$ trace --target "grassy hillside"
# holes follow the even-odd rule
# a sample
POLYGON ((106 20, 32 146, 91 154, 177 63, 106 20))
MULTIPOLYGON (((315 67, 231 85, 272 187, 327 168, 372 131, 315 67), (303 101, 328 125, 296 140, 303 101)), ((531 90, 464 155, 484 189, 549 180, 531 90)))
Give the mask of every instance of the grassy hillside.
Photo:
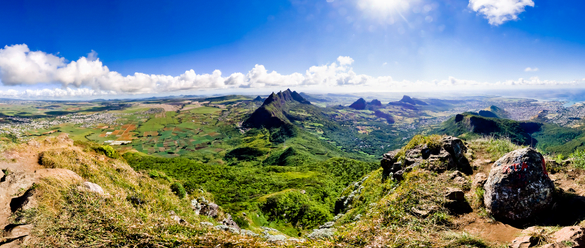
MULTIPOLYGON (((32 187, 36 200, 36 207, 16 213, 11 219, 12 224, 24 222, 35 225, 26 244, 29 247, 198 247, 222 244, 228 245, 261 246, 265 242, 257 238, 235 235, 209 228, 199 223, 206 222, 217 223, 217 219, 195 215, 191 206, 190 199, 200 197, 213 199, 212 195, 203 191, 194 191, 186 198, 182 199, 172 192, 171 185, 176 182, 168 177, 136 172, 122 160, 110 158, 95 152, 88 146, 72 146, 61 149, 42 152, 40 162, 45 168, 61 168, 70 170, 81 176, 83 180, 96 183, 103 188, 105 195, 85 191, 79 188, 81 181, 57 175, 44 178, 32 187), (172 219, 171 210, 186 222, 180 223, 172 219)), ((26 149, 26 145, 21 145, 15 149, 26 149)), ((221 211, 219 219, 226 215, 221 211)))

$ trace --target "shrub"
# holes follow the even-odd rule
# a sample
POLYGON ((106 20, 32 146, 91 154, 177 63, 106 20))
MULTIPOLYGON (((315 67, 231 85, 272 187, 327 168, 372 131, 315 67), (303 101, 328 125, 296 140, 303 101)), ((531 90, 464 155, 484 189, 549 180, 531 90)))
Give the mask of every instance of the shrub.
POLYGON ((580 168, 585 169, 585 150, 578 150, 571 154, 570 158, 573 160, 573 165, 576 167, 580 168))
POLYGON ((100 146, 94 147, 93 150, 98 153, 106 155, 107 157, 116 159, 120 157, 118 152, 112 147, 108 145, 102 145, 100 146))
POLYGON ((154 170, 150 170, 152 171, 149 171, 149 177, 154 178, 152 179, 156 179, 158 178, 163 179, 169 182, 172 182, 172 179, 167 175, 163 172, 154 170))
POLYGON ((171 190, 180 198, 184 198, 186 196, 186 192, 185 189, 181 183, 177 182, 176 182, 171 185, 171 190))
POLYGON ((306 195, 297 190, 286 190, 288 191, 281 192, 267 198, 265 202, 260 204, 261 211, 266 214, 271 221, 282 220, 290 223, 294 226, 305 229, 313 228, 325 222, 332 217, 328 210, 319 204, 313 201, 306 195))

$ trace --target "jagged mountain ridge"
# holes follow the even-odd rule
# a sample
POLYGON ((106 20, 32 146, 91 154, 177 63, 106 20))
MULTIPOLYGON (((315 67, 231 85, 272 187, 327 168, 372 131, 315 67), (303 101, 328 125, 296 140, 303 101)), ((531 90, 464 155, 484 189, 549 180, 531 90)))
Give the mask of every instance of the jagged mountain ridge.
POLYGON ((273 92, 269 97, 265 99, 263 104, 243 123, 243 126, 251 128, 278 128, 287 124, 291 124, 291 121, 287 118, 286 113, 292 105, 299 104, 306 105, 310 105, 312 104, 295 91, 288 90, 275 93, 273 92))

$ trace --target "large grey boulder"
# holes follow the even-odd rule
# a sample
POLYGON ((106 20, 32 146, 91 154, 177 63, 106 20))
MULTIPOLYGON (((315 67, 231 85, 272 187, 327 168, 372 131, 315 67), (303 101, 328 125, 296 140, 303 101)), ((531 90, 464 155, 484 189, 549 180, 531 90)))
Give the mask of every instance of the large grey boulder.
POLYGON ((510 152, 498 160, 493 164, 487 180, 484 186, 485 192, 484 197, 484 201, 486 208, 490 214, 497 218, 501 218, 513 221, 523 221, 533 217, 544 210, 550 207, 553 202, 554 184, 550 179, 546 170, 544 157, 532 148, 525 148, 510 152))

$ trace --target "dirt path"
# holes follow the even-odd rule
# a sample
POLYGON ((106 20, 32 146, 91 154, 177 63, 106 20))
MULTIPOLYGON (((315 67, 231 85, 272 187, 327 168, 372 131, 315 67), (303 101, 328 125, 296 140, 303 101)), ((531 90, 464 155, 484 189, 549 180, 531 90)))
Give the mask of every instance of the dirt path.
MULTIPOLYGON (((55 138, 51 138, 41 142, 32 141, 1 153, 2 160, 0 162, 0 168, 2 172, 0 175, 0 230, 7 232, 10 227, 9 219, 15 210, 18 202, 27 191, 38 179, 46 176, 55 174, 53 170, 44 169, 39 163, 39 155, 44 151, 63 148, 72 145, 72 141, 65 134, 55 138)), ((18 247, 21 240, 14 237, 4 237, 0 236, 0 248, 9 247, 18 247)))

